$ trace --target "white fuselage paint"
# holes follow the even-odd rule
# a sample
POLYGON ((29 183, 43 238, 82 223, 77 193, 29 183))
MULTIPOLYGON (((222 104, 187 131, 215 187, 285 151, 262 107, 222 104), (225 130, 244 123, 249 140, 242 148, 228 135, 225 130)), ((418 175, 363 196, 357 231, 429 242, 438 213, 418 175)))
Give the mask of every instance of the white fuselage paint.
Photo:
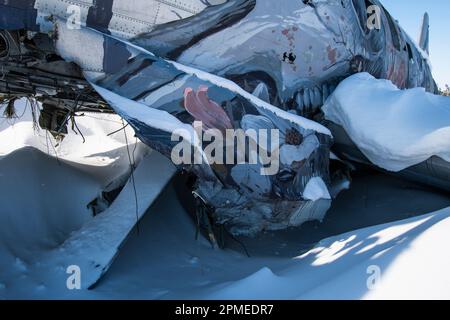
MULTIPOLYGON (((57 25, 59 36, 56 44, 58 52, 68 60, 78 63, 91 79, 101 75, 103 71, 104 49, 103 45, 104 41, 101 33, 90 32, 86 30, 77 32, 71 32, 71 28, 65 24, 73 13, 71 5, 79 8, 79 22, 81 26, 86 26, 90 8, 94 5, 94 0, 36 0, 35 7, 38 11, 38 20, 42 32, 51 32, 55 27, 54 22, 48 21, 48 17, 53 16, 58 20, 57 25)), ((114 0, 112 10, 112 18, 109 24, 108 29, 113 36, 125 39, 131 38, 141 33, 150 31, 154 26, 194 15, 204 10, 206 6, 201 0, 138 0, 134 1, 122 0, 114 0)))
MULTIPOLYGON (((126 0, 114 0, 112 10, 112 18, 109 24, 108 29, 112 35, 117 36, 121 38, 128 39, 142 33, 149 32, 156 25, 167 23, 192 16, 204 10, 208 6, 199 0, 136 0, 132 1, 126 0)), ((36 0, 35 7, 38 11, 38 21, 41 26, 41 31, 50 31, 51 24, 46 21, 46 17, 53 16, 57 17, 63 20, 67 20, 72 13, 70 9, 72 5, 80 8, 80 25, 86 26, 89 10, 94 4, 94 0, 36 0)))

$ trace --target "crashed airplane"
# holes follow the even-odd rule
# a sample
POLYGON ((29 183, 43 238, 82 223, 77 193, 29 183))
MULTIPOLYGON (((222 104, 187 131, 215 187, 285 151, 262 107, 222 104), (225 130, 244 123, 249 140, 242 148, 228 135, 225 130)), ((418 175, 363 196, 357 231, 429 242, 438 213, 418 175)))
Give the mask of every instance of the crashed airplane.
MULTIPOLYGON (((70 0, 0 0, 0 62, 2 73, 0 80, 1 100, 11 109, 19 98, 33 98, 41 104, 39 125, 59 137, 67 132, 68 122, 83 112, 98 112, 117 113, 131 125, 141 141, 173 160, 173 150, 180 140, 173 137, 177 132, 203 161, 181 161, 177 166, 194 177, 190 187, 197 200, 197 205, 212 223, 225 226, 234 235, 253 235, 265 230, 277 230, 299 225, 310 220, 321 220, 330 207, 335 174, 330 171, 330 152, 333 142, 332 132, 322 124, 321 107, 341 81, 355 73, 367 72, 377 78, 390 80, 400 89, 422 87, 432 93, 438 92, 425 54, 428 50, 428 22, 425 18, 420 44, 416 45, 399 26, 378 0, 213 0, 70 0), (201 144, 196 140, 209 129, 221 134, 229 130, 279 130, 279 170, 273 175, 261 175, 267 163, 250 163, 249 150, 235 150, 236 156, 242 153, 244 161, 211 163, 206 150, 213 142, 201 144), (201 123, 199 131, 194 123, 201 123)), ((275 151, 270 142, 258 136, 254 140, 271 154, 275 151)))

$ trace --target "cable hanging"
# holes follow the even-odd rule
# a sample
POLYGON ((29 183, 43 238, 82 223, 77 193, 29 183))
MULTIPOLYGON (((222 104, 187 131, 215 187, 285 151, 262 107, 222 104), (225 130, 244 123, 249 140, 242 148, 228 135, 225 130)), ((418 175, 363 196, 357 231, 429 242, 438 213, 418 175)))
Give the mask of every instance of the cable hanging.
POLYGON ((136 186, 134 173, 135 169, 135 163, 132 158, 129 145, 128 137, 126 131, 126 126, 122 118, 121 120, 123 127, 121 130, 123 130, 125 138, 126 145, 128 157, 129 162, 131 171, 131 181, 133 186, 135 202, 136 223, 136 228, 138 236, 140 234, 139 219, 139 208, 137 191, 136 186))

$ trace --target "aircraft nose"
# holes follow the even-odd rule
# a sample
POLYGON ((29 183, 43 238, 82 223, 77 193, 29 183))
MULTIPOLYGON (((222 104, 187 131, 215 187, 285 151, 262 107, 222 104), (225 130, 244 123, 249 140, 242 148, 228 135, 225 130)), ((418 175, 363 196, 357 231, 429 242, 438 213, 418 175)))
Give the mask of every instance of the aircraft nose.
POLYGON ((9 30, 13 30, 26 29, 32 31, 39 31, 39 27, 36 22, 37 18, 37 11, 34 7, 36 0, 26 0, 14 1, 0 0, 0 29, 9 30))

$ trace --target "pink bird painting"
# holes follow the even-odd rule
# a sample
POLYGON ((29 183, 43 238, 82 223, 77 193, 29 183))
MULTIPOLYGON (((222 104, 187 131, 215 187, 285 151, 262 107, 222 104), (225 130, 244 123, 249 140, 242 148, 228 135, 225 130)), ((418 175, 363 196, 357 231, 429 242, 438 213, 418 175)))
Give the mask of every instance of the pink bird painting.
POLYGON ((233 129, 232 121, 230 119, 227 114, 220 105, 208 97, 208 86, 200 85, 197 91, 189 87, 184 90, 184 108, 194 117, 196 121, 202 121, 204 130, 213 129, 217 129, 223 132, 228 129, 233 129))

